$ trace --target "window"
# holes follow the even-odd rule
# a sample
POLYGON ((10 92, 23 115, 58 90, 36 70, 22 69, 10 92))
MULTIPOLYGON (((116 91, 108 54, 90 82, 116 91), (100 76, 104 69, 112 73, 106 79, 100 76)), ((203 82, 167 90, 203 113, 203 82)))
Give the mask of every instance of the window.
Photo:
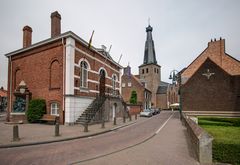
POLYGON ((117 81, 116 75, 113 75, 112 80, 112 85, 114 91, 116 88, 116 79, 117 81))
POLYGON ((88 76, 87 78, 88 72, 88 66, 86 62, 84 61, 83 60, 80 64, 80 70, 81 68, 80 75, 80 87, 83 88, 87 88, 87 80, 88 76))
POLYGON ((144 69, 142 69, 142 74, 144 74, 144 69))
POLYGON ((131 87, 131 82, 129 82, 128 85, 128 87, 131 87))
POLYGON ((61 78, 60 71, 60 65, 58 60, 53 60, 55 61, 52 61, 50 68, 50 89, 59 89, 60 87, 61 78))
POLYGON ((122 83, 122 87, 125 87, 127 85, 124 83, 122 83))
POLYGON ((156 73, 156 68, 154 68, 154 72, 156 73))
POLYGON ((157 74, 159 72, 157 68, 157 74))
POLYGON ((148 73, 148 67, 146 70, 146 73, 148 73))
POLYGON ((51 103, 51 115, 54 115, 59 116, 59 104, 55 102, 53 103, 51 103))

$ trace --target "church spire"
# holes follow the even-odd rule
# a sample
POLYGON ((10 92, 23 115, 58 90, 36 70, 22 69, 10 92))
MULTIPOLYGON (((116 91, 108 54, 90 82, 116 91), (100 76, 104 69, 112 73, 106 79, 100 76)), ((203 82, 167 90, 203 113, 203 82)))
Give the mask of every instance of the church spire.
POLYGON ((144 59, 143 64, 157 64, 155 53, 154 42, 152 38, 152 32, 153 28, 150 26, 150 22, 148 26, 146 29, 147 35, 147 39, 145 43, 144 59))

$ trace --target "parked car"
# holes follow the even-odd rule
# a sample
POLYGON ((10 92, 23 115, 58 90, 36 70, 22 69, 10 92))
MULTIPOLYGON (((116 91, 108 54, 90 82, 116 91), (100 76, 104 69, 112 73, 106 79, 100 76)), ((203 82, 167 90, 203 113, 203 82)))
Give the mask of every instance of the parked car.
POLYGON ((151 110, 149 109, 145 109, 141 112, 140 113, 140 117, 149 117, 153 116, 153 114, 151 110))
POLYGON ((153 115, 156 115, 157 113, 156 109, 152 108, 149 110, 151 110, 153 115))

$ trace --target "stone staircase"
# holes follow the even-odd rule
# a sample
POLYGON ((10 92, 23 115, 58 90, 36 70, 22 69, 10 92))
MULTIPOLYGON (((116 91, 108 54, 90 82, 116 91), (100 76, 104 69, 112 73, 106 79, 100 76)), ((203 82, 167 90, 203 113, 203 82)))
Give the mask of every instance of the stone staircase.
POLYGON ((103 97, 98 97, 94 100, 93 101, 87 108, 79 117, 76 121, 76 123, 80 124, 84 124, 88 123, 88 124, 92 122, 97 114, 98 113, 100 113, 102 107, 106 99, 106 97, 105 97, 101 96, 103 97))

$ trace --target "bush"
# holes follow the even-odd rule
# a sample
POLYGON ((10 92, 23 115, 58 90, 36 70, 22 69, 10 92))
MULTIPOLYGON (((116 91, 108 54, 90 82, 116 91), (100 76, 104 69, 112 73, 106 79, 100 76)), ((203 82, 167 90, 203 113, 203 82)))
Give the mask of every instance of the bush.
POLYGON ((28 121, 32 123, 33 122, 35 122, 43 116, 43 114, 47 113, 46 112, 46 103, 44 99, 34 99, 30 101, 29 104, 27 113, 27 117, 28 121))
POLYGON ((136 91, 133 90, 131 93, 130 103, 133 104, 137 104, 137 95, 136 91))

